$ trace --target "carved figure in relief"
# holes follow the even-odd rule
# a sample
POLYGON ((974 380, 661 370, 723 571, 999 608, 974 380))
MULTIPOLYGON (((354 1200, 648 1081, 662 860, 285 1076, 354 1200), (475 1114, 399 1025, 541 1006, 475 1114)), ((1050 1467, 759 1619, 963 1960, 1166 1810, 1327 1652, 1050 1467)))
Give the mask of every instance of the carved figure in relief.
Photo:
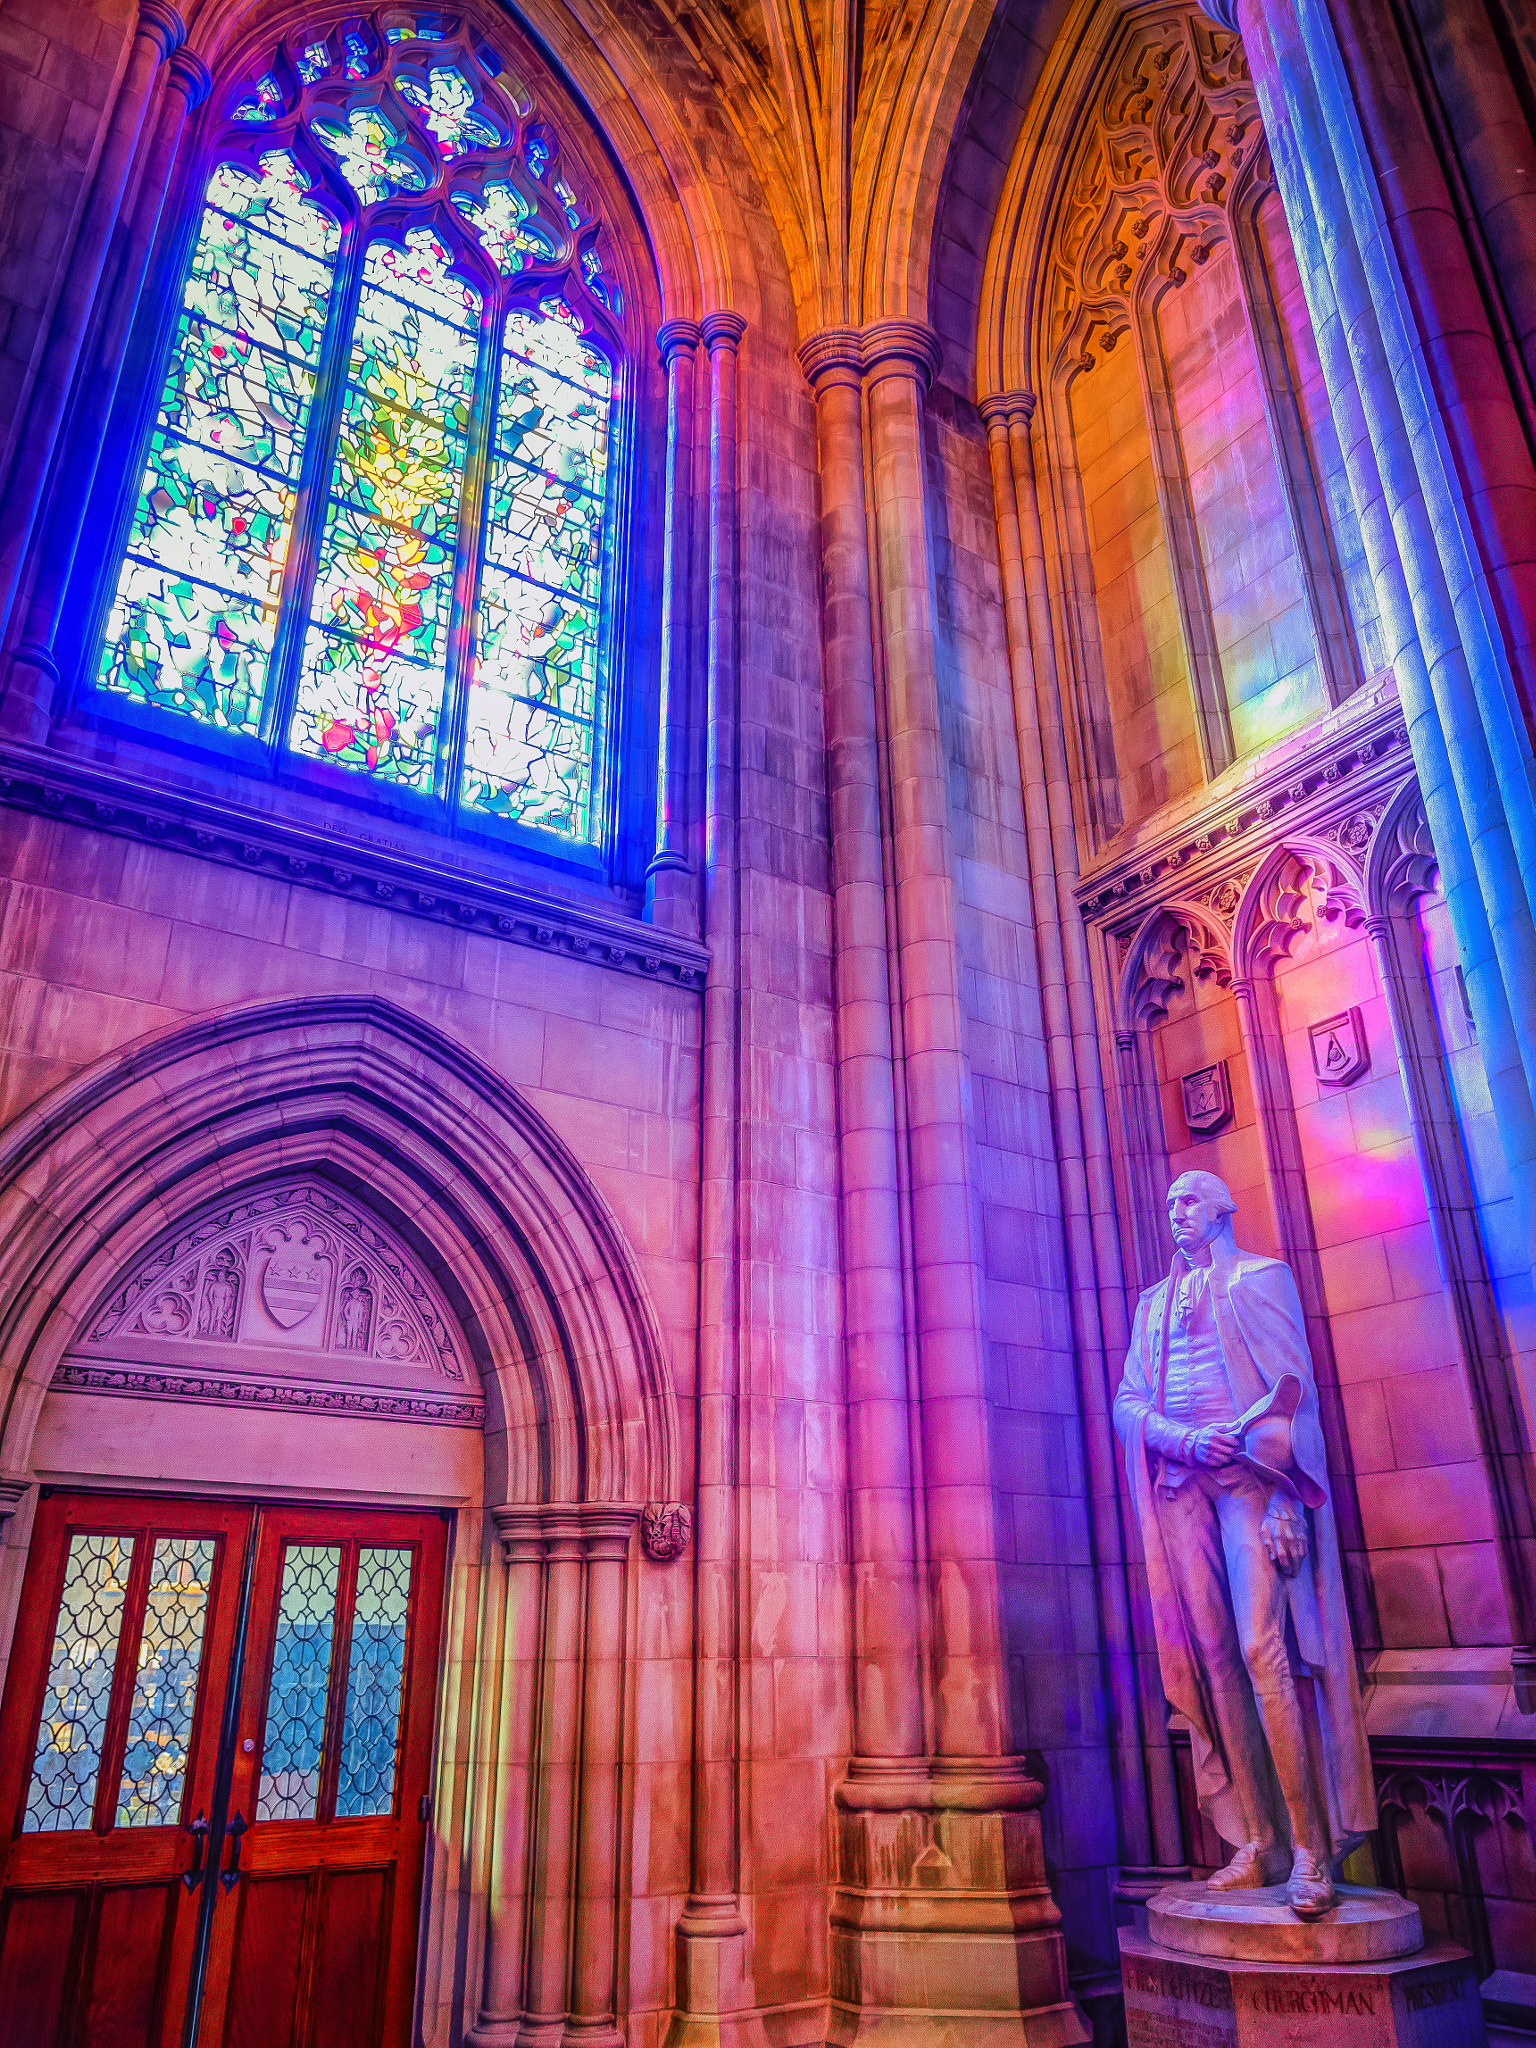
POLYGON ((1235 1199, 1213 1173, 1181 1174, 1167 1194, 1176 1249, 1169 1277, 1141 1295, 1114 1413, 1144 1544, 1163 1683, 1170 1705, 1189 1722, 1199 1805, 1235 1854, 1209 1881, 1220 1892, 1284 1880, 1291 1910, 1304 1920, 1319 1917, 1334 1904, 1333 1866, 1376 1823, 1375 1800, 1327 1475, 1315 1377, 1296 1283, 1286 1264, 1238 1249, 1234 1234, 1235 1199))
POLYGON ((337 1348, 353 1351, 366 1351, 369 1341, 373 1308, 373 1294, 367 1283, 367 1271, 362 1265, 356 1265, 348 1272, 341 1299, 336 1331, 337 1348))
POLYGON ((204 1278, 198 1325, 199 1334, 227 1340, 234 1337, 240 1285, 238 1265, 234 1251, 226 1246, 216 1253, 204 1278))

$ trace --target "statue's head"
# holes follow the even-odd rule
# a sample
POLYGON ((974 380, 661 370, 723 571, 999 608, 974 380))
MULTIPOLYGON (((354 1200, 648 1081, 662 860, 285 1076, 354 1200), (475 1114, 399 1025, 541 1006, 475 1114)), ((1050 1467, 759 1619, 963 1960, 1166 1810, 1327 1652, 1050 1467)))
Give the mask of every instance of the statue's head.
POLYGON ((1168 1189, 1167 1204, 1172 1234, 1180 1251, 1188 1258, 1201 1251, 1225 1233, 1230 1233, 1236 1203, 1225 1183, 1213 1173, 1197 1170, 1181 1174, 1168 1189))

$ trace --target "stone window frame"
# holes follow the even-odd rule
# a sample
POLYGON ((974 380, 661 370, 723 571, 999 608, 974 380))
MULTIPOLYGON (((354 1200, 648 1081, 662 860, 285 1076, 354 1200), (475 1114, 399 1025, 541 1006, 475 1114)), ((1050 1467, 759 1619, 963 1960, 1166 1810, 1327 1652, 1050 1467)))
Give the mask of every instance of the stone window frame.
MULTIPOLYGON (((97 468, 61 630, 53 708, 54 725, 139 744, 194 766, 227 766, 305 798, 485 848, 527 853, 540 862, 636 888, 648 849, 639 847, 654 805, 656 707, 638 701, 656 682, 644 653, 638 592, 662 562, 639 511, 656 401, 644 342, 653 271, 634 212, 599 129, 550 72, 517 20, 479 0, 457 0, 445 10, 381 6, 366 14, 313 4, 260 16, 216 57, 209 90, 172 164, 103 461, 97 468), (156 413, 207 180, 237 133, 274 143, 270 130, 243 129, 231 116, 239 95, 278 63, 293 71, 298 54, 319 36, 421 13, 447 24, 442 48, 487 46, 500 62, 503 92, 527 99, 519 124, 552 132, 587 214, 561 271, 536 271, 544 293, 559 289, 589 318, 612 368, 597 714, 593 751, 590 837, 586 841, 483 814, 469 819, 452 799, 424 798, 292 756, 277 732, 252 740, 130 703, 97 687, 94 673, 144 454, 156 413), (579 256, 599 238, 615 311, 590 289, 579 256)), ((422 222, 449 215, 443 188, 434 187, 420 198, 422 222)), ((344 356, 345 336, 329 340, 322 370, 344 356)))

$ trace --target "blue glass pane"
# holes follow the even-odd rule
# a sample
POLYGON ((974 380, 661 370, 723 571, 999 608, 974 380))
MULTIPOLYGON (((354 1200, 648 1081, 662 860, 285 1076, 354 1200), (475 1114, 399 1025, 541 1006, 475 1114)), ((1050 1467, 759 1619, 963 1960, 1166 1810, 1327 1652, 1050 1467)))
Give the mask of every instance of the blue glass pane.
POLYGON ((413 1559, 410 1549, 361 1548, 349 1659, 336 1814, 340 1818, 387 1814, 393 1810, 413 1559))
POLYGON ((76 1533, 71 1536, 33 1760, 31 1780, 21 1832, 25 1833, 83 1830, 90 1826, 135 1540, 112 1534, 76 1533))
POLYGON ((285 1547, 255 1820, 311 1820, 317 1807, 341 1552, 339 1547, 290 1544, 285 1547))

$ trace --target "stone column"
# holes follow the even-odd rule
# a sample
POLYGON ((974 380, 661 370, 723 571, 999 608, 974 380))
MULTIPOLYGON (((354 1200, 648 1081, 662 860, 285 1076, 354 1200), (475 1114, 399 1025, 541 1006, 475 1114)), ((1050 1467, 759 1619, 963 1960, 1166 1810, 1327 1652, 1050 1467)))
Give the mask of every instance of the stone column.
POLYGON ((854 1774, 875 1760, 920 1758, 924 1752, 924 1662, 920 1637, 902 1228, 884 873, 862 415, 862 353, 858 330, 835 327, 811 336, 799 353, 817 404, 823 580, 823 677, 830 811, 837 1020, 837 1075, 849 1492, 854 1596, 854 1774))
POLYGON ((621 1824, 620 1787, 624 1668, 626 1563, 638 1511, 628 1507, 586 1509, 586 1636, 580 1707, 581 1739, 571 2011, 565 2037, 566 2048, 624 2048, 625 2036, 616 2024, 616 1932, 621 1824))
POLYGON ((16 702, 6 722, 12 731, 25 730, 25 671, 32 668, 48 687, 34 683, 34 715, 30 737, 41 738, 47 726, 51 688, 60 681, 55 654, 55 640, 101 455, 166 196, 188 116, 206 98, 212 80, 202 57, 183 46, 171 53, 158 119, 142 172, 121 267, 115 279, 100 342, 70 439, 68 477, 49 527, 8 687, 16 702))
POLYGON ((1044 1018, 1100 1612, 1110 1709, 1109 1720, 1121 1837, 1122 1891, 1138 1898, 1184 1874, 1176 1786, 1167 1738, 1148 1744, 1141 1711, 1121 1497, 1110 1407, 1127 1345, 1125 1293, 1085 936, 1070 886, 1077 872, 1059 694, 1029 438, 1034 398, 1021 392, 985 399, 980 407, 988 429, 1035 924, 1036 952, 1044 1018), (1029 525, 1029 580, 1021 521, 1029 525))
POLYGON ((698 915, 687 848, 690 735, 689 644, 691 617, 691 590, 695 351, 702 335, 695 322, 675 318, 663 324, 656 339, 667 381, 667 453, 663 567, 660 737, 657 796, 656 851, 647 872, 651 917, 658 925, 697 933, 698 915))
POLYGON ((186 38, 182 17, 166 0, 141 0, 135 32, 42 358, 13 465, 0 499, 0 633, 10 619, 46 480, 105 263, 115 233, 158 65, 186 38))
POLYGON ((528 1909, 527 1962, 518 2048, 558 2048, 566 2031, 571 1934, 576 1782, 580 1759, 580 1717, 573 1704, 579 1700, 584 1640, 584 1544, 575 1509, 544 1509, 539 1518, 545 1548, 545 1609, 538 1700, 539 1720, 528 1909))
POLYGON ((741 1123, 740 909, 737 835, 739 793, 736 586, 737 349, 746 325, 740 315, 721 310, 700 323, 710 369, 710 460, 704 934, 711 960, 704 1001, 701 1122, 700 1304, 696 1389, 695 1650, 690 1893, 678 1925, 678 2005, 668 2040, 671 2048, 720 2040, 722 2017, 750 2004, 739 1883, 738 1755, 739 1611, 737 1503, 740 1359, 741 1123))
POLYGON ((1392 51, 1361 49, 1345 0, 1278 0, 1276 5, 1210 0, 1210 12, 1243 35, 1332 401, 1346 418, 1357 405, 1379 491, 1362 504, 1360 467, 1348 434, 1341 431, 1432 833, 1444 865, 1447 900, 1480 1030, 1516 1204, 1529 1243, 1536 1247, 1536 925, 1527 877, 1536 873, 1536 768, 1515 682, 1530 667, 1533 592, 1523 544, 1510 542, 1509 516, 1529 527, 1533 473, 1459 239, 1444 236, 1431 184, 1436 173, 1410 83, 1394 75, 1392 51), (1378 177, 1367 136, 1392 138, 1383 173, 1378 177), (1425 199, 1420 211, 1403 214, 1404 193, 1425 199))
MULTIPOLYGON (((939 356, 934 336, 917 323, 889 319, 862 332, 878 576, 873 595, 883 659, 883 704, 877 695, 877 728, 886 768, 895 913, 888 969, 896 994, 895 1064, 907 1160, 905 1249, 911 1282, 922 1498, 933 1717, 931 1752, 921 1763, 869 1772, 859 1762, 836 1790, 836 1879, 831 1916, 833 1997, 828 2041, 848 2045, 866 2036, 915 2048, 941 2031, 971 2043, 1084 2042, 1092 2037, 1068 1996, 1060 1919, 1045 1873, 1039 1810, 1044 1790, 1012 1752, 1005 1686, 987 1408, 978 1213, 969 1146, 970 1092, 963 1037, 957 904, 952 875, 924 473, 923 401, 939 356)), ((843 431, 825 447, 846 465, 847 401, 832 400, 831 418, 843 431)), ((838 649, 834 672, 851 673, 847 649, 838 649)), ((848 488, 833 466, 832 488, 841 503, 848 488)))
POLYGON ((466 2033, 467 2048, 515 2048, 523 2012, 524 1941, 531 1828, 535 1809, 532 1795, 543 1620, 543 1540, 537 1529, 537 1510, 522 1510, 500 1517, 506 1576, 487 1910, 487 1937, 481 2000, 474 2026, 466 2033))

